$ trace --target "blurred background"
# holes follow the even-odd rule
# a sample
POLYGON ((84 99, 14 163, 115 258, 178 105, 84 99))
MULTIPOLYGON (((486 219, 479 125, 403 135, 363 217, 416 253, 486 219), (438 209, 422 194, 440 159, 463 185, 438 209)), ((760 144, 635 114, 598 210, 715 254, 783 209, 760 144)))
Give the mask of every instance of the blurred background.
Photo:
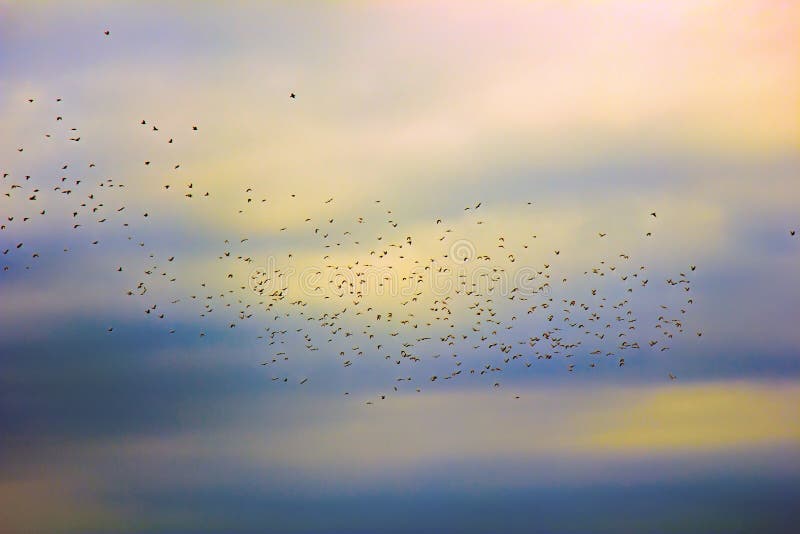
MULTIPOLYGON (((14 183, 41 188, 35 211, 21 193, 1 197, 3 270, 0 274, 0 531, 7 532, 792 532, 800 513, 800 239, 789 232, 800 227, 800 10, 794 1, 677 1, 665 2, 118 2, 0 2, 0 167, 3 193, 14 183), (301 334, 287 339, 284 349, 294 355, 286 384, 273 382, 258 335, 272 324, 295 332, 305 318, 259 316, 230 329, 228 312, 203 317, 182 302, 161 322, 143 314, 145 300, 126 295, 155 257, 178 276, 150 284, 150 298, 187 300, 203 282, 210 293, 228 290, 222 250, 253 257, 236 272, 237 286, 255 268, 319 268, 369 256, 352 242, 323 252, 304 219, 336 219, 338 231, 415 238, 414 259, 441 259, 457 241, 482 254, 502 237, 520 251, 514 267, 552 265, 553 282, 629 254, 632 264, 647 266, 652 286, 691 268, 693 305, 686 319, 688 333, 665 352, 652 351, 595 369, 548 360, 504 375, 501 389, 487 379, 461 379, 392 392, 397 367, 375 351, 345 370, 332 351, 306 352, 301 334), (126 206, 112 226, 86 225, 78 231, 62 197, 50 193, 62 175, 125 185, 98 195, 109 207, 126 206), (454 232, 440 243, 437 217, 454 232), (389 400, 371 405, 364 402, 391 391, 389 400), (401 223, 395 236, 385 219, 401 223)), ((669 293, 653 288, 636 305, 655 313, 669 293)), ((551 288, 557 300, 588 288, 578 283, 551 288)), ((399 309, 394 294, 369 296, 384 309, 399 309)), ((410 257, 382 264, 408 274, 410 257)), ((308 306, 320 314, 338 307, 317 301, 308 306)), ((497 298, 500 314, 512 305, 497 298)), ((438 369, 431 362, 419 380, 438 369)))

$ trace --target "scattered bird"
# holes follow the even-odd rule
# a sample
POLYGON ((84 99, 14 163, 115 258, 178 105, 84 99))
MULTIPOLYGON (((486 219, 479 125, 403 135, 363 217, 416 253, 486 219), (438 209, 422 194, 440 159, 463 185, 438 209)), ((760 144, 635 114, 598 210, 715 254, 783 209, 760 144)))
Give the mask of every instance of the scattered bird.
MULTIPOLYGON (((130 261, 106 266, 123 285, 119 294, 135 303, 143 316, 167 334, 176 334, 172 310, 183 310, 204 321, 214 318, 229 335, 249 335, 255 329, 267 355, 258 370, 273 374, 269 383, 290 384, 290 365, 315 352, 352 371, 373 355, 400 373, 391 391, 443 387, 451 381, 476 377, 497 390, 507 369, 527 370, 554 360, 565 361, 561 369, 573 373, 606 365, 624 367, 626 357, 666 350, 679 335, 703 334, 690 325, 694 264, 661 282, 632 258, 632 251, 610 249, 609 255, 591 259, 584 272, 586 283, 576 283, 527 249, 542 231, 528 229, 523 240, 512 239, 490 216, 474 219, 488 208, 479 200, 462 209, 465 220, 499 232, 493 245, 456 255, 449 250, 461 228, 444 213, 432 214, 418 234, 383 198, 333 217, 334 197, 318 197, 305 211, 295 192, 277 199, 259 193, 256 182, 231 192, 237 217, 279 210, 278 202, 291 202, 293 213, 264 230, 287 240, 297 235, 303 251, 319 265, 319 281, 328 273, 333 283, 313 282, 303 292, 283 284, 290 269, 282 267, 268 273, 254 268, 259 255, 258 239, 229 233, 213 246, 219 269, 209 269, 197 284, 182 272, 176 242, 159 248, 145 239, 147 225, 158 224, 159 212, 145 206, 126 203, 125 184, 112 178, 114 169, 103 169, 103 159, 59 162, 45 179, 2 174, 2 191, 20 211, 7 216, 1 231, 21 237, 22 225, 35 216, 55 221, 61 208, 65 229, 81 237, 81 250, 97 251, 117 237, 133 250, 130 261), (400 276, 412 291, 391 293, 384 303, 373 299, 367 284, 376 283, 381 290, 391 288, 392 276, 372 281, 375 272, 402 270, 400 276), (428 282, 435 271, 459 281, 448 291, 439 291, 428 282), (529 279, 503 287, 520 263, 534 268, 529 279), (640 294, 669 298, 648 310, 640 294), (472 265, 487 272, 486 280, 471 279, 465 272, 472 265)), ((153 143, 139 155, 150 176, 163 171, 156 192, 166 203, 197 208, 201 214, 227 209, 199 183, 175 179, 181 166, 177 155, 162 168, 156 149, 175 153, 197 137, 175 131, 165 144, 158 136, 171 130, 156 117, 140 119, 141 133, 153 143)), ((18 265, 34 269, 49 257, 32 242, 25 247, 19 237, 3 251, 5 273, 18 265)), ((89 150, 76 127, 68 135, 40 143, 63 141, 73 150, 89 150)), ((201 338, 214 338, 215 331, 205 325, 191 333, 201 338)), ((294 266, 300 247, 298 243, 281 259, 294 266)), ((67 102, 55 121, 71 120, 67 102)), ((600 224, 585 235, 606 238, 600 224)), ((614 239, 604 241, 604 248, 614 246, 614 239)), ((562 248, 550 248, 556 257, 562 248)), ((383 393, 374 399, 391 399, 383 393)))

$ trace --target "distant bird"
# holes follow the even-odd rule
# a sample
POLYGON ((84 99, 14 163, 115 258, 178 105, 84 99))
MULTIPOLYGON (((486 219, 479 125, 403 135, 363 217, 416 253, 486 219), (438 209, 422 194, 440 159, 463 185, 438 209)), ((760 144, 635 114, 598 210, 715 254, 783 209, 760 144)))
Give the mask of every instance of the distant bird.
MULTIPOLYGON (((55 176, 25 176, 24 181, 3 172, 0 187, 14 209, 0 229, 10 235, 3 259, 19 254, 20 270, 32 268, 21 261, 40 258, 20 250, 23 225, 37 214, 46 215, 40 203, 47 203, 48 224, 93 233, 102 223, 104 244, 114 239, 113 228, 130 228, 124 235, 141 255, 140 262, 117 266, 125 296, 139 300, 148 319, 158 318, 165 332, 176 333, 167 323, 167 306, 195 313, 201 318, 218 317, 218 324, 247 336, 254 331, 268 353, 264 366, 285 368, 271 381, 287 384, 290 366, 297 360, 291 350, 312 352, 348 339, 338 352, 344 368, 357 369, 359 361, 376 354, 406 372, 404 365, 420 366, 419 376, 434 388, 470 374, 499 389, 503 374, 531 368, 537 360, 565 359, 567 373, 582 366, 573 362, 586 357, 589 369, 602 365, 602 356, 616 356, 619 365, 656 347, 665 352, 676 336, 703 335, 689 320, 687 309, 693 298, 669 306, 650 300, 661 284, 649 283, 645 265, 634 264, 633 251, 608 250, 599 257, 586 257, 584 275, 588 282, 571 285, 555 264, 537 264, 536 255, 525 256, 530 229, 516 241, 489 213, 483 221, 469 220, 497 236, 502 255, 485 254, 475 237, 466 254, 451 253, 447 234, 465 230, 457 221, 443 227, 443 214, 425 219, 418 235, 396 229, 410 227, 379 198, 363 208, 380 211, 333 215, 332 197, 322 196, 305 212, 301 201, 270 210, 272 228, 297 237, 285 242, 300 247, 317 266, 309 286, 298 289, 285 281, 292 269, 276 268, 268 274, 252 267, 258 252, 242 235, 221 235, 220 250, 214 249, 220 268, 205 271, 216 278, 195 282, 182 278, 183 261, 173 262, 183 243, 159 239, 159 250, 149 250, 138 236, 153 209, 142 196, 132 208, 144 216, 127 219, 125 185, 107 177, 95 185, 73 170, 86 163, 72 153, 57 165, 55 176), (389 293, 384 300, 370 300, 371 283, 379 290, 395 287, 394 273, 410 292, 389 293), (432 274, 452 275, 457 283, 444 293, 429 283, 432 274), (475 261, 486 277, 479 282, 462 269, 460 259, 475 261), (518 281, 513 268, 522 263, 532 266, 529 278, 518 281), (435 359, 437 376, 420 368, 435 359), (59 205, 52 197, 71 196, 72 202, 59 205), (388 274, 371 280, 376 266, 388 274), (645 307, 652 303, 652 323, 645 307), (559 296, 555 298, 555 281, 559 281, 559 296), (56 187, 46 187, 52 177, 56 187)), ((254 208, 268 201, 248 186, 231 207, 243 216, 260 215, 254 208)), ((199 213, 226 213, 228 204, 212 204, 218 195, 195 196, 192 182, 179 193, 195 202, 210 203, 199 213)), ((694 292, 691 273, 697 268, 689 262, 690 272, 666 273, 666 286, 694 292)), ((172 187, 166 179, 154 194, 168 199, 180 186, 172 187)), ((156 154, 143 153, 138 156, 154 173, 160 160, 144 160, 156 154)), ((301 251, 291 248, 283 250, 282 258, 292 264, 301 251)), ((139 122, 158 133, 159 116, 139 122)), ((413 379, 403 375, 391 388, 398 392, 413 379)), ((464 208, 464 216, 482 208, 482 200, 464 208)), ((606 237, 601 224, 586 234, 606 237)), ((560 257, 561 242, 554 242, 550 250, 560 257)), ((199 331, 199 337, 211 339, 213 332, 199 331)), ((11 260, 0 273, 17 268, 11 260)), ((523 229, 532 221, 514 221, 523 229)), ((213 246, 215 233, 205 237, 213 246)), ((82 243, 100 244, 91 237, 82 243)), ((275 204, 288 199, 283 193, 275 204)), ((182 166, 172 161, 174 172, 182 166)), ((25 246, 38 249, 38 242, 25 246)))

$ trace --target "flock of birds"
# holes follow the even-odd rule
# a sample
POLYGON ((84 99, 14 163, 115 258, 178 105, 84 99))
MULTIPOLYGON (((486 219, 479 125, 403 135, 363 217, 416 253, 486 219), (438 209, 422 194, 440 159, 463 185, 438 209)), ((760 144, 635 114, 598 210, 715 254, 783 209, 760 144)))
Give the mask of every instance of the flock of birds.
MULTIPOLYGON (((126 183, 102 177, 94 161, 62 162, 48 177, 2 171, 2 191, 11 212, 0 228, 3 243, 4 272, 34 269, 44 251, 29 250, 25 242, 11 238, 29 222, 59 209, 58 219, 79 237, 112 225, 143 254, 143 267, 113 266, 118 273, 134 272, 135 280, 123 293, 137 300, 146 318, 166 323, 177 306, 196 314, 197 336, 206 339, 215 328, 203 328, 203 320, 228 329, 253 325, 266 356, 259 364, 268 370, 271 382, 307 384, 309 375, 293 376, 291 364, 303 353, 332 360, 345 368, 358 366, 372 355, 397 369, 389 390, 365 401, 369 405, 387 398, 392 393, 465 377, 483 378, 491 388, 501 388, 501 376, 514 368, 524 371, 544 360, 562 360, 565 372, 605 365, 623 367, 633 355, 668 351, 677 336, 702 336, 702 331, 686 326, 694 300, 691 277, 697 267, 691 264, 662 280, 651 279, 648 268, 623 251, 616 251, 586 267, 577 281, 556 269, 562 250, 531 252, 537 235, 529 234, 520 242, 499 231, 495 242, 483 246, 453 236, 469 233, 469 226, 488 223, 480 218, 483 202, 471 203, 455 221, 437 216, 418 240, 383 200, 375 200, 360 216, 339 220, 324 213, 336 200, 329 197, 291 227, 288 223, 274 230, 299 240, 309 268, 303 281, 292 280, 293 252, 280 259, 285 267, 257 268, 248 236, 231 236, 221 242, 217 259, 224 273, 219 280, 201 280, 193 290, 179 283, 179 251, 159 257, 135 236, 140 224, 151 219, 149 212, 133 214, 125 205, 126 183), (656 309, 642 310, 648 299, 638 297, 647 292, 666 291, 656 309), (439 244, 439 253, 420 255, 414 246, 425 238, 439 244), (436 280, 450 281, 444 289, 436 280)), ((175 176, 162 186, 161 194, 180 195, 184 202, 213 202, 214 195, 184 180, 176 186, 180 163, 167 170, 175 176)), ((85 143, 80 132, 59 112, 53 117, 53 130, 42 133, 46 142, 85 143)), ((258 195, 251 186, 243 190, 235 214, 244 215, 266 204, 299 201, 295 193, 283 199, 258 195)), ((655 211, 643 215, 642 238, 653 238, 659 215, 655 211)), ((165 136, 153 122, 144 118, 138 125, 171 146, 177 137, 165 136)), ((185 125, 185 135, 199 135, 198 125, 185 125)), ((101 239, 85 238, 89 247, 99 247, 101 239)), ((171 334, 177 333, 178 325, 164 327, 171 334)), ((150 160, 142 159, 145 170, 153 168, 150 160)), ((203 205, 205 214, 220 208, 203 205)), ((607 239, 607 232, 598 232, 596 239, 607 239)), ((34 106, 39 102, 31 97, 26 104, 34 106)))

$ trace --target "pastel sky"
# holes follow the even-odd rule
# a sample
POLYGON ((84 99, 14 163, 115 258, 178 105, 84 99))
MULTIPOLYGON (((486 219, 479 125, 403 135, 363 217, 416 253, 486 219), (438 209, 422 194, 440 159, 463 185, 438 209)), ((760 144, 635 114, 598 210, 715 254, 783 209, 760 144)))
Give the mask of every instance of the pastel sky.
MULTIPOLYGON (((3 267, 0 277, 0 532, 792 532, 800 493, 800 239, 800 161, 800 4, 788 1, 621 1, 131 2, 0 2, 0 173, 3 267), (483 266, 497 279, 530 270, 538 295, 568 302, 598 288, 612 301, 628 298, 642 324, 684 306, 686 334, 636 355, 589 368, 587 355, 542 361, 504 371, 499 388, 494 377, 428 381, 451 371, 450 348, 428 350, 418 366, 402 367, 354 337, 310 353, 301 333, 311 318, 337 313, 348 302, 303 293, 304 276, 350 273, 377 264, 360 309, 399 316, 407 311, 436 339, 471 327, 470 301, 453 297, 451 323, 438 317, 452 288, 423 303, 387 288, 413 278, 425 264, 452 283, 483 266), (263 313, 249 284, 290 271, 289 300, 263 313), (293 357, 284 367, 259 366, 277 350, 265 344, 265 327, 289 332, 281 349, 293 357), (590 273, 610 266, 639 274, 633 294, 611 272, 601 281, 590 273), (89 204, 103 203, 96 215, 83 213, 78 192, 105 181, 89 204), (214 313, 199 316, 205 294, 227 297, 214 313), (691 278, 691 306, 682 290, 663 281, 691 278), (392 385, 407 372, 423 390, 392 385), (365 349, 347 369, 339 355, 365 349), (328 231, 339 241, 323 249, 319 236, 328 231), (463 251, 485 263, 454 261, 463 251), (222 251, 253 261, 228 262, 222 251), (72 197, 53 192, 74 183, 72 197)), ((500 342, 517 342, 505 325, 537 333, 547 325, 501 294, 494 298, 500 342)), ((338 325, 397 344, 415 334, 388 337, 401 327, 348 314, 338 325)), ((471 352, 464 368, 484 361, 471 352)))

